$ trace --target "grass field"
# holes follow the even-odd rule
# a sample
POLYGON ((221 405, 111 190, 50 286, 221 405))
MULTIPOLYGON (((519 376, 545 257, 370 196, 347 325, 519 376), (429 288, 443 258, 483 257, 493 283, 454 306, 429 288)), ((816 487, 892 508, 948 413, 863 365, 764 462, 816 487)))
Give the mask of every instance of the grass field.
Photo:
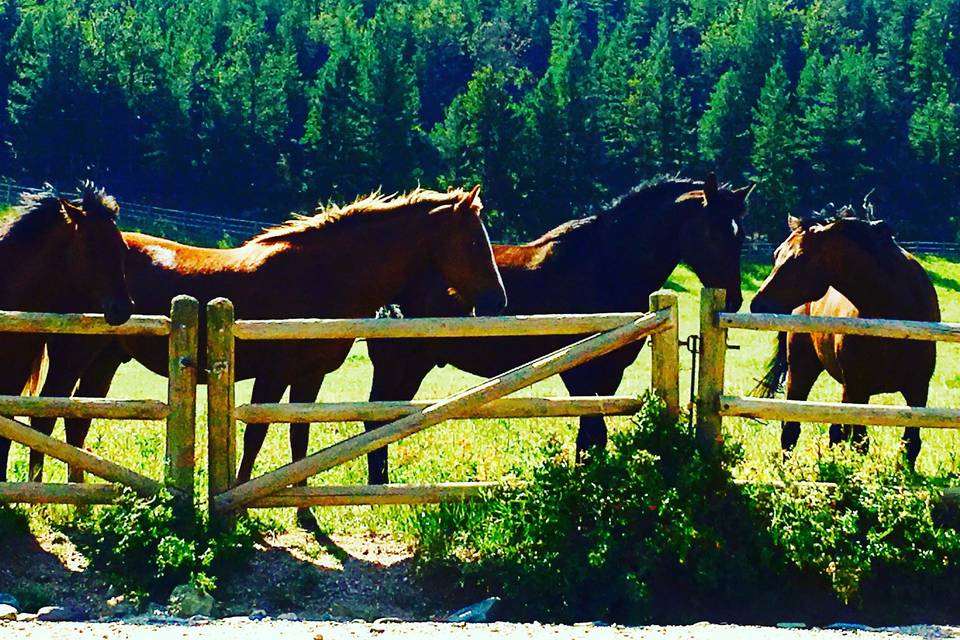
MULTIPOLYGON (((464 420, 440 425, 390 448, 392 480, 396 482, 499 480, 511 474, 522 475, 539 459, 540 448, 549 438, 558 437, 572 453, 576 427, 576 419, 514 420, 464 420)), ((97 453, 159 479, 161 473, 164 448, 161 423, 96 421, 86 446, 97 453)), ((779 463, 779 425, 745 420, 726 420, 725 433, 745 446, 746 460, 736 472, 743 477, 773 478, 779 463)), ((748 393, 770 355, 774 334, 732 330, 729 341, 742 347, 728 354, 726 391, 733 393, 748 393)), ((330 531, 396 531, 401 507, 340 507, 315 510, 323 526, 330 531)), ((342 368, 328 377, 321 392, 321 400, 366 400, 372 370, 363 343, 358 343, 342 368)), ((958 433, 946 430, 926 430, 918 469, 927 475, 958 472, 958 433)), ((945 322, 960 320, 960 264, 933 257, 923 259, 937 286, 945 322)), ((122 368, 110 394, 118 398, 165 398, 166 381, 133 363, 122 368)), ((954 346, 939 344, 938 363, 931 394, 931 406, 955 406, 954 396, 960 383, 960 360, 954 346)), ((697 330, 699 283, 688 269, 681 267, 672 276, 669 286, 680 294, 681 338, 697 330)), ((479 378, 448 368, 434 370, 421 387, 420 398, 441 398, 474 382, 479 378)), ((270 432, 254 474, 262 473, 289 461, 286 425, 275 425, 270 432)), ((809 464, 826 450, 826 426, 805 424, 796 459, 799 464, 809 464)), ((361 431, 359 423, 314 425, 311 434, 311 451, 361 431)), ((649 352, 648 348, 628 371, 618 393, 639 394, 650 386, 649 352)), ((311 479, 311 483, 365 483, 367 463, 361 459, 311 479)), ((875 445, 870 453, 893 462, 900 429, 878 427, 871 430, 875 445)), ((839 386, 824 375, 815 388, 811 399, 839 400, 839 386)), ((524 391, 524 395, 566 395, 559 379, 553 378, 524 391)), ((12 480, 26 479, 26 449, 13 445, 12 480)), ((748 302, 767 269, 748 264, 744 283, 748 302)), ((279 527, 294 526, 293 509, 259 512, 279 527)), ((205 460, 205 393, 201 388, 198 429, 200 459, 205 460)), ((689 396, 690 356, 681 351, 681 392, 684 403, 689 396)), ((69 507, 47 507, 34 511, 44 520, 68 517, 69 507)), ((65 465, 47 460, 46 480, 65 481, 65 465)), ((238 385, 237 402, 248 402, 252 383, 238 385)), ((902 403, 900 396, 883 396, 873 401, 892 404, 902 403)), ((613 429, 624 428, 630 418, 609 419, 613 429)), ((207 484, 203 462, 197 480, 199 488, 207 484)), ((55 436, 64 437, 59 424, 55 436)))

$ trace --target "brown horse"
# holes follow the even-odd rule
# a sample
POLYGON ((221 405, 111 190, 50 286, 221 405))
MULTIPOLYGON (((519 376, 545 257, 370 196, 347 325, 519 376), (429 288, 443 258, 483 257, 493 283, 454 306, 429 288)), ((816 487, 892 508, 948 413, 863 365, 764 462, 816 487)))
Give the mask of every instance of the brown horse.
MULTIPOLYGON (((122 324, 130 317, 133 306, 127 291, 124 275, 125 245, 116 224, 117 206, 115 200, 89 184, 84 184, 80 201, 72 202, 49 193, 34 195, 24 194, 20 214, 0 228, 0 310, 62 312, 101 309, 110 325, 122 324)), ((34 391, 38 381, 45 337, 38 334, 0 333, 0 353, 4 354, 0 374, 0 394, 11 395, 34 391)), ((6 480, 10 441, 0 437, 0 481, 6 480)))
MULTIPOLYGON (((845 216, 846 211, 834 219, 789 219, 791 234, 774 252, 775 265, 750 305, 753 312, 802 314, 817 316, 880 318, 928 321, 940 321, 940 311, 936 292, 927 273, 915 258, 896 244, 889 226, 881 221, 868 221, 845 216)), ((925 406, 936 360, 935 342, 877 338, 835 334, 780 333, 777 349, 769 370, 758 388, 762 395, 772 395, 785 377, 787 399, 804 401, 823 370, 843 385, 843 403, 867 403, 873 394, 900 392, 909 406, 925 406)), ((904 431, 907 460, 913 467, 921 449, 920 428, 912 427, 904 431)), ((799 422, 784 422, 780 441, 785 452, 791 450, 799 439, 799 422)), ((834 444, 851 436, 850 426, 831 425, 829 443, 834 444)), ((865 427, 859 425, 852 428, 853 439, 863 450, 867 447, 865 427)))
MULTIPOLYGON (((591 217, 570 221, 525 245, 494 245, 494 254, 510 295, 509 314, 586 313, 647 310, 649 294, 662 286, 680 261, 687 262, 705 285, 727 289, 727 308, 734 311, 742 305, 740 255, 744 235, 742 224, 748 187, 736 191, 719 187, 712 176, 704 182, 676 179, 664 180, 640 187, 620 198, 612 207, 591 217)), ((545 336, 442 340, 371 340, 366 344, 375 369, 370 400, 410 400, 416 393, 423 379, 435 367, 447 364, 484 377, 492 376, 575 341, 572 336, 545 336)), ((609 395, 616 392, 625 369, 636 359, 643 343, 638 342, 560 375, 571 395, 609 395)), ((467 308, 436 281, 421 279, 396 300, 405 316, 462 316, 467 308)), ((577 441, 578 459, 589 447, 604 447, 608 436, 602 416, 582 416, 577 441)), ((387 451, 382 449, 367 456, 370 483, 388 482, 387 451)), ((369 422, 365 425, 368 431, 383 423, 369 422)), ((301 446, 295 458, 306 452, 301 446)), ((311 388, 304 395, 317 394, 311 388)))
MULTIPOLYGON (((238 319, 367 317, 395 297, 410 279, 434 275, 459 290, 478 313, 499 313, 507 300, 481 218, 477 187, 469 193, 459 189, 445 194, 421 189, 400 197, 369 196, 343 208, 332 207, 264 232, 234 250, 197 248, 141 234, 124 234, 130 247, 127 268, 129 286, 139 312, 165 314, 174 295, 188 294, 205 303, 221 295, 233 301, 238 319)), ((236 353, 236 379, 254 378, 253 402, 279 402, 287 386, 322 377, 343 364, 353 340, 315 340, 311 341, 240 341, 236 353)), ((79 395, 104 396, 125 352, 162 376, 168 367, 165 342, 147 338, 123 338, 121 352, 115 343, 79 338, 58 338, 49 345, 50 365, 44 395, 70 395, 80 378, 79 395)), ((249 424, 244 433, 244 457, 238 474, 248 479, 269 425, 249 424)), ((67 420, 67 442, 81 446, 89 427, 89 420, 67 420)), ((41 455, 31 463, 31 478, 41 477, 41 455)), ((35 422, 37 429, 49 434, 54 420, 35 422)), ((205 364, 205 346, 201 344, 201 373, 205 364)), ((205 334, 203 313, 200 336, 205 334)))

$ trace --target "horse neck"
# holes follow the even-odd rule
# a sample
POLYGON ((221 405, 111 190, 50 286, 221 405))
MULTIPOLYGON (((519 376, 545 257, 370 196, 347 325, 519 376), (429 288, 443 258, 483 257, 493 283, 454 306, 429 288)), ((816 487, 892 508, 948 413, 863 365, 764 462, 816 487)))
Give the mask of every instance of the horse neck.
POLYGON ((324 302, 338 306, 330 312, 348 317, 362 317, 371 315, 394 298, 407 282, 428 270, 430 250, 427 234, 438 232, 435 225, 430 226, 430 216, 424 214, 387 214, 341 231, 321 232, 321 236, 309 245, 294 253, 297 265, 293 267, 298 274, 316 274, 312 277, 330 278, 343 273, 342 284, 347 290, 337 299, 324 302))
POLYGON ((65 224, 60 224, 30 242, 20 241, 0 242, 0 272, 12 276, 1 279, 5 286, 0 286, 0 308, 30 311, 55 310, 53 305, 63 302, 64 293, 72 290, 70 277, 76 275, 73 265, 64 264, 64 256, 69 254, 73 231, 65 224))

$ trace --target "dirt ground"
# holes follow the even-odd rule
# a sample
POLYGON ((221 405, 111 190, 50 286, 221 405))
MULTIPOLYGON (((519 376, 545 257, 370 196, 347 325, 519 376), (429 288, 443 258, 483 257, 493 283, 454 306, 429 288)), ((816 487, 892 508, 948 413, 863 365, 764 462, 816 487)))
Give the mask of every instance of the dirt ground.
POLYGON ((849 638, 859 640, 914 640, 938 638, 960 637, 960 628, 932 627, 905 628, 903 632, 848 630, 805 630, 729 625, 700 624, 688 626, 607 627, 493 623, 489 624, 395 623, 344 623, 225 620, 194 627, 172 626, 143 626, 118 623, 88 624, 60 623, 0 623, 0 640, 74 640, 78 638, 94 640, 169 640, 184 638, 195 640, 240 640, 266 638, 281 640, 419 640, 434 640, 439 637, 455 637, 459 640, 526 640, 531 639, 582 640, 841 640, 849 638))

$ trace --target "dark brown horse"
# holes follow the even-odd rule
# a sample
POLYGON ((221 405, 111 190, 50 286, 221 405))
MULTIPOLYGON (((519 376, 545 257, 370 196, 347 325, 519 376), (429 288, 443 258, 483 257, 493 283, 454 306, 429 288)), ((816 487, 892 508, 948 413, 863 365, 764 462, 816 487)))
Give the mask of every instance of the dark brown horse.
MULTIPOLYGON (((131 315, 133 306, 127 291, 124 275, 125 245, 116 224, 117 206, 115 200, 86 183, 79 201, 73 202, 49 193, 24 196, 20 213, 0 228, 0 309, 41 312, 102 311, 110 325, 123 324, 131 315)), ((45 337, 39 334, 0 333, 0 352, 2 359, 0 370, 0 394, 11 395, 34 391, 38 381, 45 337)), ((0 437, 0 481, 6 480, 10 441, 0 437)))
MULTIPOLYGON (((370 196, 344 208, 332 207, 265 232, 232 250, 193 247, 141 234, 124 234, 130 249, 127 266, 128 282, 139 312, 165 315, 174 296, 185 293, 199 299, 202 310, 208 301, 220 296, 232 299, 238 319, 367 317, 395 297, 410 279, 434 275, 461 292, 478 313, 498 313, 507 301, 482 220, 477 188, 468 193, 461 190, 444 193, 422 190, 398 197, 370 196)), ((125 352, 161 376, 167 370, 167 349, 163 340, 124 337, 120 351, 115 342, 71 337, 50 341, 50 367, 43 395, 69 396, 80 378, 79 395, 104 396, 125 352)), ((236 379, 254 378, 253 402, 278 402, 288 386, 305 384, 338 368, 349 352, 353 340, 316 340, 312 341, 238 342, 236 354, 236 379)), ((248 478, 269 425, 252 423, 245 428, 241 479, 248 478)), ((81 446, 89 428, 89 421, 67 420, 67 441, 81 446)), ((31 464, 31 478, 40 477, 42 457, 36 455, 31 464)), ((37 429, 49 434, 54 420, 34 422, 37 429)), ((201 372, 204 365, 205 346, 201 344, 201 372)), ((200 335, 205 335, 203 314, 200 335)))
MULTIPOLYGON (((940 321, 938 297, 927 273, 914 257, 897 245, 887 224, 842 216, 832 219, 789 219, 791 234, 774 252, 775 266, 751 303, 752 312, 801 314, 819 316, 877 318, 928 321, 940 321)), ((823 370, 843 385, 843 403, 867 403, 874 394, 900 392, 909 406, 925 406, 936 360, 935 342, 877 338, 835 334, 781 333, 771 367, 758 389, 764 395, 772 395, 785 376, 787 399, 804 401, 823 370)), ((913 467, 921 447, 919 427, 905 429, 904 443, 909 464, 913 467)), ((799 422, 784 422, 780 441, 785 452, 792 449, 799 438, 799 422)), ((831 425, 829 443, 834 444, 851 436, 850 426, 831 425)), ((866 429, 860 425, 851 428, 855 442, 866 448, 866 429)))
MULTIPOLYGON (((662 286, 680 261, 687 262, 705 285, 727 289, 728 310, 738 309, 742 303, 740 261, 747 187, 735 191, 719 187, 712 176, 704 182, 675 179, 661 181, 632 190, 605 211, 591 217, 570 221, 525 245, 494 245, 494 254, 510 295, 509 314, 589 313, 647 310, 649 294, 662 286)), ((447 364, 488 378, 575 341, 569 336, 444 340, 369 340, 367 345, 375 369, 370 400, 408 400, 415 395, 424 377, 436 366, 447 364)), ((625 370, 636 358, 643 344, 638 342, 560 375, 571 395, 609 395, 615 393, 625 370)), ((406 290, 397 301, 405 316, 462 316, 467 308, 436 281, 422 280, 406 290)), ((603 416, 581 417, 577 445, 578 457, 589 447, 605 447, 607 432, 603 416)), ((387 451, 383 449, 368 455, 370 483, 388 482, 387 451)), ((376 428, 380 423, 366 423, 367 430, 376 428)), ((312 388, 304 394, 317 394, 312 388)))

